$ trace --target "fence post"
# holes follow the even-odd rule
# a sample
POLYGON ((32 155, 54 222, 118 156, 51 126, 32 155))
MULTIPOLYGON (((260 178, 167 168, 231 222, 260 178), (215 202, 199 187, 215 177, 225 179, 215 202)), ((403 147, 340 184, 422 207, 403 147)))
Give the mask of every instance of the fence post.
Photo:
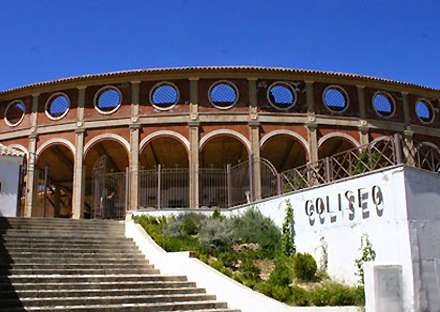
POLYGON ((228 207, 231 207, 232 205, 232 191, 231 186, 232 182, 231 177, 231 165, 229 164, 227 164, 226 169, 226 173, 227 195, 227 203, 228 207))
POLYGON ((280 195, 282 194, 282 185, 281 174, 279 173, 278 172, 276 176, 277 180, 277 194, 280 195))
POLYGON ((330 183, 332 179, 331 174, 331 166, 330 157, 326 157, 325 160, 325 172, 327 183, 330 183))
POLYGON ((157 208, 160 209, 161 209, 161 166, 162 165, 158 164, 157 179, 157 208))
POLYGON ((402 151, 401 140, 400 135, 396 133, 395 135, 394 133, 394 140, 395 158, 395 164, 401 164, 403 160, 402 157, 402 151))

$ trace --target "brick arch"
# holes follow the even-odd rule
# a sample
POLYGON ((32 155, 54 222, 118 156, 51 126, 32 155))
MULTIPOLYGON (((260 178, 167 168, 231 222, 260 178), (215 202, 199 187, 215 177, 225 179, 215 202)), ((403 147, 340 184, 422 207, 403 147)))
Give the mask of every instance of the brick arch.
POLYGON ((229 129, 218 129, 209 132, 203 136, 200 140, 199 145, 199 150, 202 150, 205 144, 211 139, 218 136, 227 136, 232 137, 237 139, 243 144, 244 144, 250 156, 251 152, 251 145, 248 139, 242 134, 237 131, 229 129))
POLYGON ((130 145, 128 141, 126 139, 119 135, 110 133, 105 133, 96 136, 86 143, 84 147, 84 157, 85 157, 92 146, 101 141, 108 140, 116 141, 117 142, 124 146, 128 154, 129 152, 130 154, 130 145))
POLYGON ((59 144, 66 146, 71 152, 72 152, 73 158, 76 152, 75 146, 69 141, 67 139, 61 138, 52 138, 43 143, 41 146, 39 146, 36 152, 37 157, 38 156, 45 150, 52 145, 59 144))
POLYGON ((328 139, 335 138, 339 137, 347 140, 354 144, 356 147, 360 146, 360 144, 356 139, 349 135, 345 133, 341 132, 330 132, 332 133, 328 133, 321 137, 318 141, 318 148, 322 146, 328 139))
POLYGON ((260 147, 261 147, 271 138, 278 135, 287 135, 292 137, 301 143, 308 155, 309 153, 309 149, 308 142, 299 134, 291 130, 283 129, 277 129, 279 130, 274 130, 266 134, 261 138, 260 143, 260 147))
POLYGON ((150 142, 157 138, 164 137, 168 137, 176 139, 178 141, 184 145, 188 153, 190 150, 190 143, 186 137, 179 133, 175 131, 169 130, 159 130, 153 132, 149 134, 144 138, 142 140, 140 143, 139 150, 142 151, 148 144, 150 142))

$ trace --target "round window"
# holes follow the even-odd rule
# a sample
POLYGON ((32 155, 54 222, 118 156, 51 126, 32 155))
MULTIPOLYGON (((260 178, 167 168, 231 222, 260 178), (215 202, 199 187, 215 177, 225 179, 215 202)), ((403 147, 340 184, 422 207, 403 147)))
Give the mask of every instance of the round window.
POLYGON ((23 101, 19 100, 20 101, 15 101, 10 103, 7 107, 5 113, 5 119, 6 123, 10 126, 15 126, 19 124, 23 119, 26 111, 26 109, 25 105, 23 101))
POLYGON ((152 89, 150 96, 150 101, 152 105, 159 109, 169 109, 176 105, 179 99, 179 93, 177 87, 170 83, 161 83, 152 89))
POLYGON ((392 116, 393 115, 395 106, 394 105, 394 100, 390 94, 383 92, 379 92, 374 95, 373 100, 373 106, 377 114, 383 117, 387 118, 392 116))
POLYGON ((115 112, 119 107, 121 104, 121 94, 119 90, 113 87, 105 87, 105 88, 101 90, 97 93, 97 97, 95 101, 95 108, 102 113, 107 114, 115 112))
POLYGON ((238 99, 238 91, 236 87, 232 83, 228 82, 218 82, 210 88, 209 95, 209 99, 212 105, 216 106, 218 108, 222 109, 226 109, 231 107, 237 103, 238 99))
POLYGON ((278 109, 285 110, 289 109, 289 108, 293 107, 296 102, 296 94, 293 89, 289 84, 281 82, 276 82, 269 87, 267 95, 268 100, 271 105, 278 109))
POLYGON ((416 103, 416 114, 419 119, 423 122, 425 123, 429 123, 433 121, 433 111, 432 107, 430 103, 424 100, 418 100, 416 103))
POLYGON ((326 107, 330 110, 334 112, 343 112, 348 106, 348 98, 343 89, 338 87, 329 87, 325 89, 323 96, 324 103, 326 107))
POLYGON ((56 94, 52 96, 51 96, 48 101, 46 105, 46 112, 50 119, 60 119, 64 117, 67 113, 69 109, 70 105, 70 103, 69 99, 66 95, 62 94, 56 94))

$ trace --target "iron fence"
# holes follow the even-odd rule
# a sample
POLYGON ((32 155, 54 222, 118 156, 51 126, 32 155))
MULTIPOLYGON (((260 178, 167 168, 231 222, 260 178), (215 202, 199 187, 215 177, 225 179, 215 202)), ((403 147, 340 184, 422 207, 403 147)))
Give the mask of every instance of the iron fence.
POLYGON ((128 185, 127 172, 116 172, 112 173, 101 173, 97 174, 93 177, 92 186, 93 203, 92 208, 91 215, 93 218, 114 219, 121 219, 125 217, 126 210, 128 206, 127 202, 128 200, 128 185))

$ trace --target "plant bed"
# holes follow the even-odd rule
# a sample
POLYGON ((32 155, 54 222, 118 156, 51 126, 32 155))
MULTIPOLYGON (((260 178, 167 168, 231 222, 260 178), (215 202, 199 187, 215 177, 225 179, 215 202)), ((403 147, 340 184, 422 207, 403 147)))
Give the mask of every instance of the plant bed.
MULTIPOLYGON (((242 215, 225 219, 217 210, 210 216, 194 213, 181 214, 175 217, 163 217, 139 216, 134 218, 159 245, 168 252, 190 251, 192 255, 219 271, 248 287, 290 305, 305 306, 321 306, 364 305, 363 287, 350 287, 330 280, 324 272, 317 272, 316 262, 311 255, 307 254, 296 253, 293 240, 286 239, 286 227, 281 230, 275 225, 271 219, 264 217, 257 209, 252 208, 242 215)), ((287 231, 292 238, 291 232, 287 231)))

